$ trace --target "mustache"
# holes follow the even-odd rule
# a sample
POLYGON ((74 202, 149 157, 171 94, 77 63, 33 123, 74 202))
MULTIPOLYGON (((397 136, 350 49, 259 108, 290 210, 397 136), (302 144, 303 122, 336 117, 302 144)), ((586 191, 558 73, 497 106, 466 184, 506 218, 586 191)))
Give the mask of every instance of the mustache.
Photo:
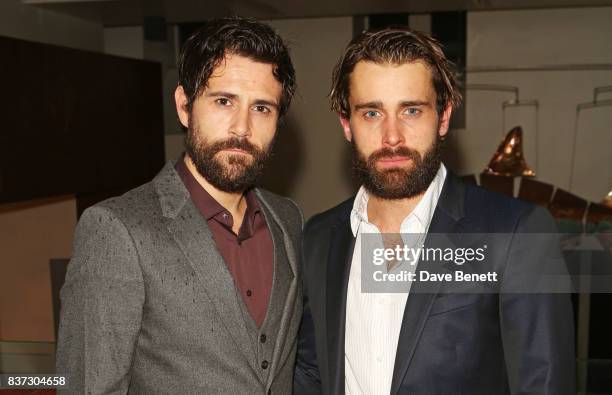
POLYGON ((220 151, 227 149, 239 149, 248 153, 252 155, 256 155, 262 151, 246 139, 242 139, 234 137, 228 139, 216 142, 210 145, 209 150, 211 153, 215 154, 220 151))
POLYGON ((372 163, 376 161, 384 158, 399 157, 403 157, 411 159, 415 162, 421 161, 421 155, 415 150, 411 149, 407 147, 401 147, 394 149, 387 147, 378 150, 372 153, 368 158, 368 162, 372 163))

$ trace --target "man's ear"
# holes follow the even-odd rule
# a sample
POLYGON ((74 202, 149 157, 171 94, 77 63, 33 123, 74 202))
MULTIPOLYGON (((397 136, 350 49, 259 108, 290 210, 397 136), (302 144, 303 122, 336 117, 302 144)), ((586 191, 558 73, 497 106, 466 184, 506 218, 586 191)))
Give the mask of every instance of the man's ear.
POLYGON ((440 137, 445 137, 448 132, 450 120, 452 112, 452 104, 448 103, 441 116, 439 130, 438 132, 440 137))
POLYGON ((176 89, 174 94, 176 110, 180 121, 182 125, 186 128, 188 127, 189 119, 189 112, 187 107, 188 99, 183 88, 180 84, 176 89))
POLYGON ((339 115, 339 119, 341 126, 342 126, 345 139, 350 142, 352 141, 352 133, 350 127, 350 123, 349 119, 344 117, 343 115, 339 115))

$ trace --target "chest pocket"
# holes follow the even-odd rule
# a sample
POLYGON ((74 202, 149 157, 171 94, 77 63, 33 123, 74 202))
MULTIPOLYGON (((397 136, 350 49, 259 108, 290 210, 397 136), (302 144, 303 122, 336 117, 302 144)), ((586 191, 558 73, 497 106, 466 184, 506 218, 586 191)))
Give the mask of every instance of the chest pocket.
POLYGON ((481 302, 483 295, 479 294, 440 294, 435 299, 430 312, 429 316, 433 316, 458 310, 481 302))

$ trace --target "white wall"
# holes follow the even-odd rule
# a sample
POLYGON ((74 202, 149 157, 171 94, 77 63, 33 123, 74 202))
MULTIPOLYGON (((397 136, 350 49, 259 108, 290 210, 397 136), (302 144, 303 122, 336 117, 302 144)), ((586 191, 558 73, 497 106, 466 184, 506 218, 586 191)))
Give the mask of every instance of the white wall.
MULTIPOLYGON (((330 86, 332 69, 346 46, 352 37, 352 17, 274 20, 269 22, 289 44, 298 82, 298 93, 294 99, 287 120, 287 128, 280 132, 294 135, 283 140, 296 153, 292 160, 299 161, 299 165, 295 165, 290 157, 285 166, 292 167, 297 170, 295 181, 288 194, 299 203, 307 217, 336 205, 352 194, 348 145, 343 137, 337 116, 330 111, 327 96, 330 86)), ((276 171, 283 172, 283 168, 277 168, 276 171)), ((282 135, 278 143, 283 143, 282 135)), ((279 147, 280 150, 288 147, 279 147)))
MULTIPOLYGON (((466 113, 467 120, 466 129, 456 132, 453 141, 457 143, 461 159, 458 171, 462 173, 479 173, 489 161, 503 134, 515 125, 523 125, 525 134, 525 149, 527 162, 533 167, 538 163, 538 178, 568 190, 572 165, 571 157, 576 121, 576 106, 581 103, 592 101, 594 87, 612 84, 612 70, 562 71, 530 71, 468 72, 467 84, 485 83, 517 86, 520 90, 520 100, 533 99, 539 102, 538 118, 533 107, 512 108, 506 112, 506 122, 503 126, 502 102, 512 98, 511 94, 468 90, 466 113), (539 143, 537 155, 535 151, 536 119, 539 133, 539 143)), ((612 7, 594 8, 472 12, 468 13, 467 30, 467 69, 499 66, 511 68, 589 64, 612 64, 612 7)), ((574 167, 575 179, 571 189, 575 194, 599 202, 612 185, 612 107, 602 107, 581 112, 580 117, 574 167)))
POLYGON ((0 5, 0 35, 32 41, 99 52, 103 50, 103 33, 101 24, 46 10, 35 6, 22 4, 20 0, 1 0, 0 5))
POLYGON ((492 65, 535 65, 558 64, 605 63, 612 62, 612 41, 610 40, 612 32, 612 7, 597 7, 593 8, 577 8, 530 10, 490 11, 468 13, 468 63, 470 67, 492 65))

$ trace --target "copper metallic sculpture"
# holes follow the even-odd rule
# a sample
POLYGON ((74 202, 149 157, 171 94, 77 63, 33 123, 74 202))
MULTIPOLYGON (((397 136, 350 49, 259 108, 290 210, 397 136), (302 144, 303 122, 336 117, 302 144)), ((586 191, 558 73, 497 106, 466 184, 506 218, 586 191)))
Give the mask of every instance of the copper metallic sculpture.
POLYGON ((485 167, 484 173, 503 176, 514 177, 518 176, 535 177, 535 172, 527 165, 523 155, 522 140, 522 128, 518 126, 512 129, 505 137, 499 146, 496 152, 486 168, 485 167))
POLYGON ((610 190, 607 195, 606 195, 602 201, 602 204, 607 206, 611 208, 612 208, 612 190, 610 190))

